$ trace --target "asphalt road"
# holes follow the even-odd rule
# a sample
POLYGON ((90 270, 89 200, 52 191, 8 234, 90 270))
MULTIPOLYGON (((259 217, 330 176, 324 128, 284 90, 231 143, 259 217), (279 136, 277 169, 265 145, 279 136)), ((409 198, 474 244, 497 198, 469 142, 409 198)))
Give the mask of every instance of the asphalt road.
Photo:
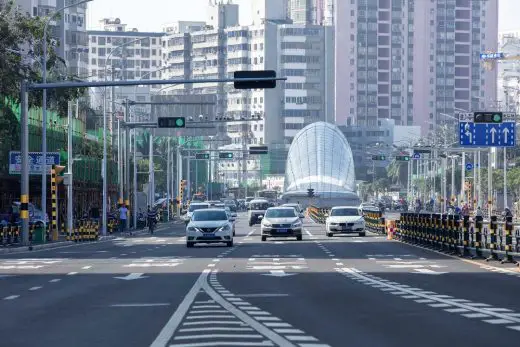
POLYGON ((520 274, 515 267, 451 257, 369 234, 365 237, 345 236, 326 237, 322 226, 306 221, 304 241, 283 239, 260 242, 259 227, 251 228, 246 225, 244 215, 239 215, 235 247, 201 246, 187 249, 183 235, 183 225, 176 225, 153 236, 134 236, 92 244, 83 244, 51 250, 0 256, 0 346, 48 346, 52 347, 87 346, 174 346, 193 347, 216 346, 300 346, 305 347, 348 346, 465 346, 516 345, 520 339, 520 274))

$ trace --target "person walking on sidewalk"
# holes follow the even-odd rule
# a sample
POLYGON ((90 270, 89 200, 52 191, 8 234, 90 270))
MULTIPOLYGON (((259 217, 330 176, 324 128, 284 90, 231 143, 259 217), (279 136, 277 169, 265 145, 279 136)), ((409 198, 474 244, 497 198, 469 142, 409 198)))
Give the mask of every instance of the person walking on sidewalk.
POLYGON ((119 209, 119 225, 121 234, 123 234, 124 233, 126 229, 126 225, 127 221, 128 210, 125 205, 123 203, 119 209))

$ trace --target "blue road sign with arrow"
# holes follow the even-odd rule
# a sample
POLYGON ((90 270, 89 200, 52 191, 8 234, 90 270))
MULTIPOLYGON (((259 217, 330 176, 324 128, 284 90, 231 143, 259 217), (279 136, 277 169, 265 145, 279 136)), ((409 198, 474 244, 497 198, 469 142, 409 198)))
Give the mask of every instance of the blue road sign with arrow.
POLYGON ((466 169, 467 171, 471 171, 473 168, 473 167, 472 163, 467 163, 466 165, 466 169))
POLYGON ((420 153, 414 153, 412 157, 413 159, 417 160, 421 158, 421 157, 420 153))
POLYGON ((516 129, 515 114, 504 114, 508 118, 504 118, 502 123, 473 123, 473 114, 463 114, 459 115, 459 142, 461 146, 476 147, 514 147, 516 144, 516 129))

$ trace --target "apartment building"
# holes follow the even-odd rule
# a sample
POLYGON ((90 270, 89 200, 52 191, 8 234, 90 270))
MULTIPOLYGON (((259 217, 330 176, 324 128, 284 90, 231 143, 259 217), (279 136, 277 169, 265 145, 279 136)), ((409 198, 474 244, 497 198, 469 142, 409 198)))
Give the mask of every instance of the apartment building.
POLYGON ((446 0, 431 1, 352 0, 335 2, 334 16, 335 20, 336 88, 335 98, 336 120, 338 124, 375 125, 379 118, 395 119, 397 125, 420 125, 425 134, 432 129, 435 123, 445 122, 442 114, 453 114, 461 110, 485 109, 490 100, 496 99, 496 71, 484 69, 480 61, 480 52, 497 50, 498 5, 496 1, 446 0))
POLYGON ((520 107, 518 100, 520 100, 520 31, 510 31, 499 33, 499 48, 497 53, 503 53, 507 59, 499 61, 492 61, 485 63, 485 68, 490 69, 496 69, 498 72, 498 93, 497 97, 500 108, 505 111, 518 112, 520 107))
POLYGON ((88 41, 86 25, 87 4, 85 3, 70 7, 62 11, 64 7, 74 3, 69 0, 14 0, 21 11, 35 17, 43 17, 48 16, 58 10, 60 15, 55 17, 50 23, 51 37, 59 42, 55 47, 57 53, 66 63, 68 73, 83 78, 88 77, 88 41))

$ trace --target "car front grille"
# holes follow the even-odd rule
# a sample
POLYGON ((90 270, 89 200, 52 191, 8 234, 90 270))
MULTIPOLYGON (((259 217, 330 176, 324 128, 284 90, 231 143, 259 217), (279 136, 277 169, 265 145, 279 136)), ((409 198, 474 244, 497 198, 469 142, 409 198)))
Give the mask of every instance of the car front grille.
POLYGON ((290 228, 291 226, 291 224, 273 224, 273 228, 290 228))
POLYGON ((200 230, 204 233, 213 233, 219 228, 200 228, 200 230))

